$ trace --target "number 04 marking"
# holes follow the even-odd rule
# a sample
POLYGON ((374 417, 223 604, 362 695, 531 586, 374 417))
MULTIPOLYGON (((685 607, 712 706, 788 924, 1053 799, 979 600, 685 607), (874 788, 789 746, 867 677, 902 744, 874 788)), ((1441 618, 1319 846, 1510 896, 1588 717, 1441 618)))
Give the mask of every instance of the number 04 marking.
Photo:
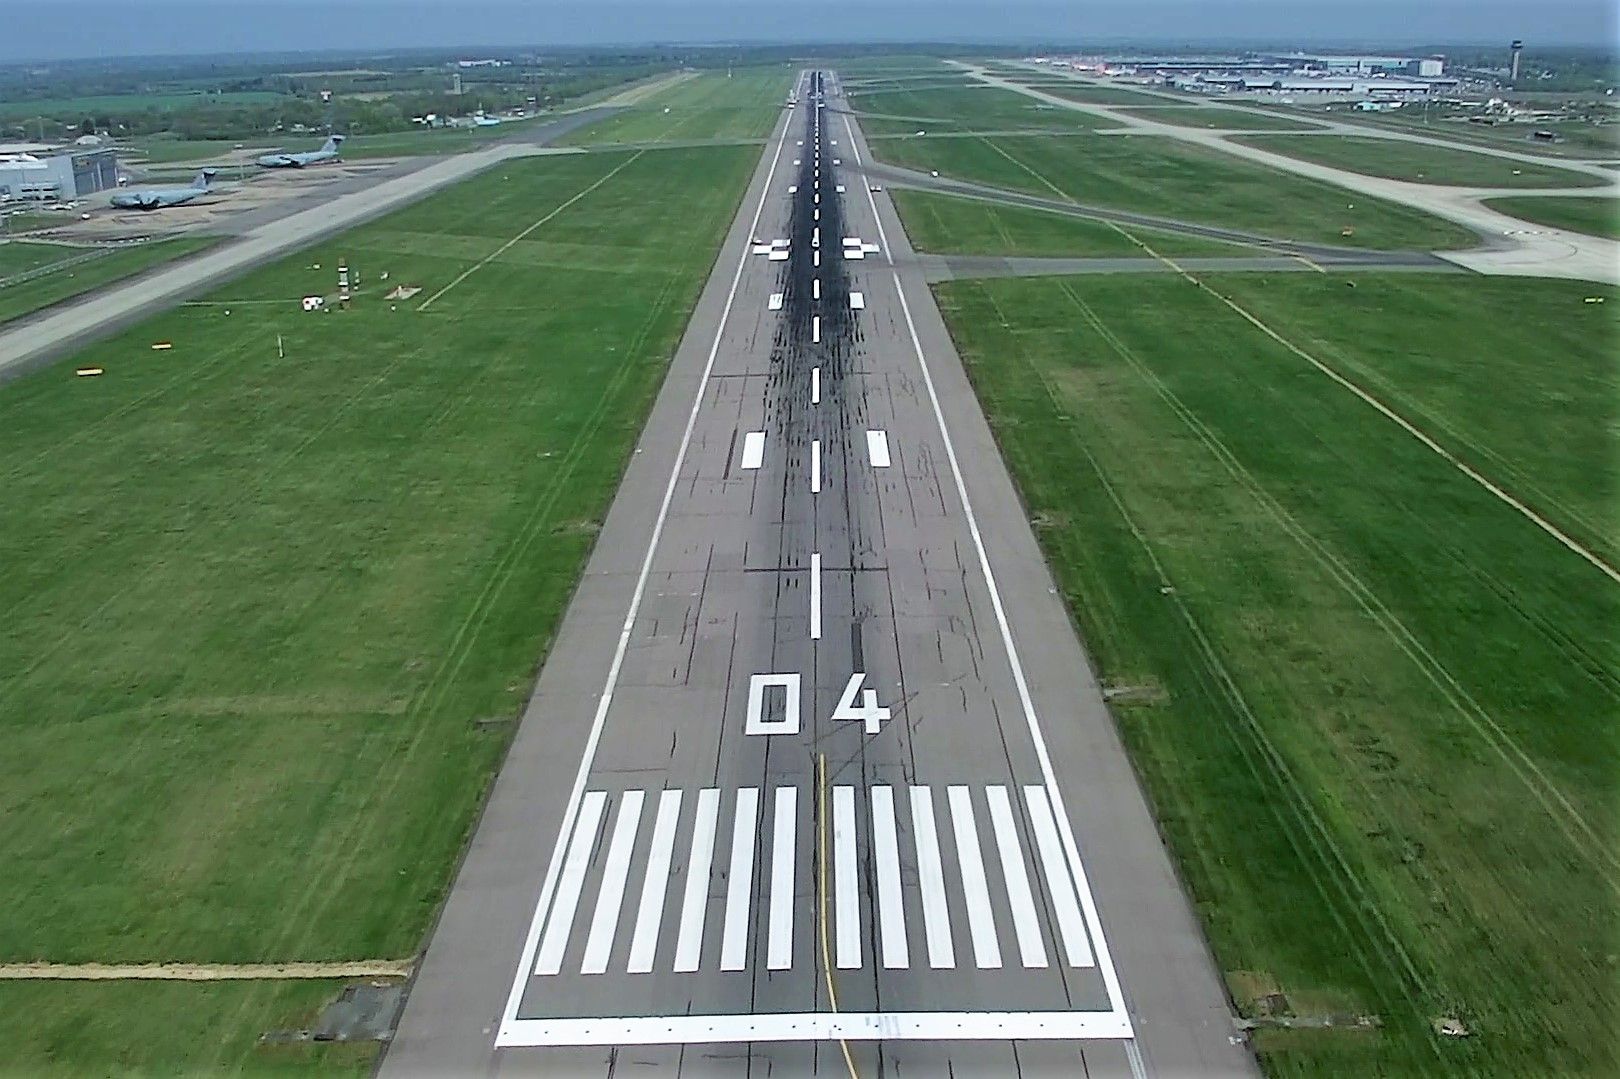
POLYGON ((866 734, 875 735, 879 733, 881 722, 891 718, 890 710, 878 704, 876 691, 869 688, 862 690, 865 674, 858 672, 851 675, 836 707, 830 718, 834 720, 848 720, 864 722, 866 734), (856 705, 857 694, 862 702, 856 705))

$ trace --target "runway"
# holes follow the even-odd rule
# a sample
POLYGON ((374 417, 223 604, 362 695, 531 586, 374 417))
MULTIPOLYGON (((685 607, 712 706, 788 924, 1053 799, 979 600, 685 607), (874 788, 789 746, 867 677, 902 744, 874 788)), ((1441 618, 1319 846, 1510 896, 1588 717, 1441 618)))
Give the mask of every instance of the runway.
POLYGON ((416 978, 381 1072, 390 1076, 502 1075, 1179 1076, 1253 1075, 1223 991, 1077 640, 892 205, 863 181, 866 146, 827 74, 806 72, 768 143, 540 678, 416 978))

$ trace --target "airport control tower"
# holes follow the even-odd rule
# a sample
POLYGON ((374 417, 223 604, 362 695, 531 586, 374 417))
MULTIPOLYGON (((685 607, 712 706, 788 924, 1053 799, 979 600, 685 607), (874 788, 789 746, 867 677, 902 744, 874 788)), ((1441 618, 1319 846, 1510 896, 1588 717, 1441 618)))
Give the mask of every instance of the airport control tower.
POLYGON ((1509 79, 1510 84, 1516 86, 1520 79, 1521 63, 1521 57, 1523 46, 1522 40, 1514 40, 1511 44, 1509 79))

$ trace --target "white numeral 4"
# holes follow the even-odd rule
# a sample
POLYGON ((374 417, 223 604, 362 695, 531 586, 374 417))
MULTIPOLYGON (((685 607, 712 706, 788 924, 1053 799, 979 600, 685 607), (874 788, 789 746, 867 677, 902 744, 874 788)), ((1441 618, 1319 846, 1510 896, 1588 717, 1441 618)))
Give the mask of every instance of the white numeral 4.
POLYGON ((890 710, 878 704, 876 691, 870 688, 862 690, 865 674, 857 672, 851 676, 831 717, 834 720, 848 720, 864 722, 866 734, 875 735, 879 733, 881 722, 891 718, 890 710), (859 694, 861 703, 855 704, 859 694))

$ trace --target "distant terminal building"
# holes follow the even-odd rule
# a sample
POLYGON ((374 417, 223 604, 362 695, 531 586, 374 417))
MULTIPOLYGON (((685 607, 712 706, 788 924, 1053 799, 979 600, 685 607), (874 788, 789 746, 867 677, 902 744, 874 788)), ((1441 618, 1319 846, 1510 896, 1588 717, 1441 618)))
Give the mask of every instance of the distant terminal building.
POLYGON ((53 147, 31 144, 22 149, 20 144, 0 145, 0 200, 70 201, 117 187, 119 173, 115 149, 106 147, 53 147))
POLYGON ((1453 88, 1457 80, 1444 78, 1445 60, 1443 56, 1392 56, 1284 53, 1212 56, 1156 56, 1133 55, 1084 58, 1037 58, 1040 62, 1113 76, 1162 81, 1190 90, 1279 90, 1287 92, 1369 92, 1376 89, 1397 93, 1412 93, 1453 88), (1424 80, 1422 85, 1403 80, 1424 80))

